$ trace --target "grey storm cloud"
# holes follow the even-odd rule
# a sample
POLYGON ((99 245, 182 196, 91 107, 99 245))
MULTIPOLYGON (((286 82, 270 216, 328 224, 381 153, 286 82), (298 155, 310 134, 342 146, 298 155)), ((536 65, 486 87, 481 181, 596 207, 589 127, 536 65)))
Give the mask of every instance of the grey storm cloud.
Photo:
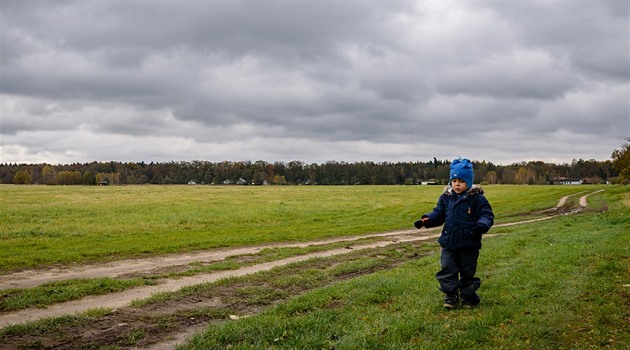
POLYGON ((629 5, 625 1, 455 2, 411 2, 141 1, 2 1, 1 2, 2 126, 2 161, 89 161, 112 157, 117 160, 253 159, 322 161, 334 158, 347 161, 432 159, 434 155, 449 157, 463 154, 498 162, 529 160, 568 161, 572 158, 605 158, 629 135, 629 5), (540 146, 545 144, 576 149, 575 155, 540 146), (112 145, 106 156, 98 145, 109 141, 112 145), (61 132, 67 141, 54 142, 61 132))

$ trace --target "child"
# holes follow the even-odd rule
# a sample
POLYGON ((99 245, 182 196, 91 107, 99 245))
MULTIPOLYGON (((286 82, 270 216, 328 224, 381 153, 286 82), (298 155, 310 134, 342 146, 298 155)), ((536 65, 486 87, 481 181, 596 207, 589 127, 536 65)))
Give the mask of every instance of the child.
POLYGON ((430 212, 422 216, 421 220, 414 222, 414 226, 419 229, 423 226, 427 228, 444 225, 438 241, 441 247, 441 269, 436 275, 441 291, 445 293, 444 307, 449 309, 456 308, 459 302, 461 293, 461 301, 464 306, 476 306, 481 301, 476 292, 480 285, 480 279, 475 276, 479 251, 481 247, 481 235, 487 232, 493 224, 494 216, 491 206, 485 197, 481 188, 473 186, 473 164, 468 160, 460 157, 451 163, 449 185, 438 199, 437 206, 430 212))

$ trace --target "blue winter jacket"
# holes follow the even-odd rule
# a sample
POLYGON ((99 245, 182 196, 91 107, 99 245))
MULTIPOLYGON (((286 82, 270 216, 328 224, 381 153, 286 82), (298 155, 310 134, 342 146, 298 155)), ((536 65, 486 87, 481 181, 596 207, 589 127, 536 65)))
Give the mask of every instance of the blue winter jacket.
POLYGON ((433 211, 422 216, 429 219, 425 226, 427 228, 439 226, 444 224, 441 235, 438 241, 440 245, 454 250, 469 249, 481 249, 481 235, 487 232, 494 223, 494 215, 490 204, 483 194, 484 192, 481 188, 473 186, 470 190, 460 194, 456 193, 448 186, 438 200, 437 205, 433 211))

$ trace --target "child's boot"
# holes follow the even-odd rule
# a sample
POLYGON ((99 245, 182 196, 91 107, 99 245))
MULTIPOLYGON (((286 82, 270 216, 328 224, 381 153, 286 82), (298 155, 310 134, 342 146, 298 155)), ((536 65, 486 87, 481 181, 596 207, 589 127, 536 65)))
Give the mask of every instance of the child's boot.
POLYGON ((477 306, 480 302, 480 298, 476 292, 473 289, 469 288, 470 289, 465 289, 461 291, 462 299, 462 306, 469 307, 473 307, 477 306))
POLYGON ((443 303, 444 308, 448 309, 452 309, 456 308, 459 302, 459 298, 458 298, 457 294, 445 294, 444 301, 444 305, 443 303))

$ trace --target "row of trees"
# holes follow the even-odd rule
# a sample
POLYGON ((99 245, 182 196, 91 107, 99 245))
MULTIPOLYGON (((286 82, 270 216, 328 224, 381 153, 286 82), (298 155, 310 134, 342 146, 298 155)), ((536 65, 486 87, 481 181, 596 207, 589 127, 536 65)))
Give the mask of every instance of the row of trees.
MULTIPOLYGON (((447 184, 449 176, 449 161, 435 159, 427 162, 363 162, 351 163, 332 161, 321 164, 308 164, 298 161, 269 163, 264 161, 216 162, 201 161, 156 163, 133 162, 129 163, 117 162, 97 162, 78 164, 55 165, 43 164, 0 164, 0 183, 11 184, 86 185, 108 184, 112 185, 135 184, 185 184, 193 182, 199 184, 249 184, 294 185, 298 184, 339 185, 357 184, 370 185, 419 184, 426 181, 438 184, 447 184)), ((621 181, 620 174, 624 171, 615 167, 615 161, 580 160, 567 164, 552 164, 539 161, 524 162, 507 165, 498 165, 488 162, 474 162, 475 176, 475 183, 500 184, 548 184, 563 178, 578 179, 593 183, 621 181)), ((617 151, 619 156, 626 156, 627 148, 617 151)))

